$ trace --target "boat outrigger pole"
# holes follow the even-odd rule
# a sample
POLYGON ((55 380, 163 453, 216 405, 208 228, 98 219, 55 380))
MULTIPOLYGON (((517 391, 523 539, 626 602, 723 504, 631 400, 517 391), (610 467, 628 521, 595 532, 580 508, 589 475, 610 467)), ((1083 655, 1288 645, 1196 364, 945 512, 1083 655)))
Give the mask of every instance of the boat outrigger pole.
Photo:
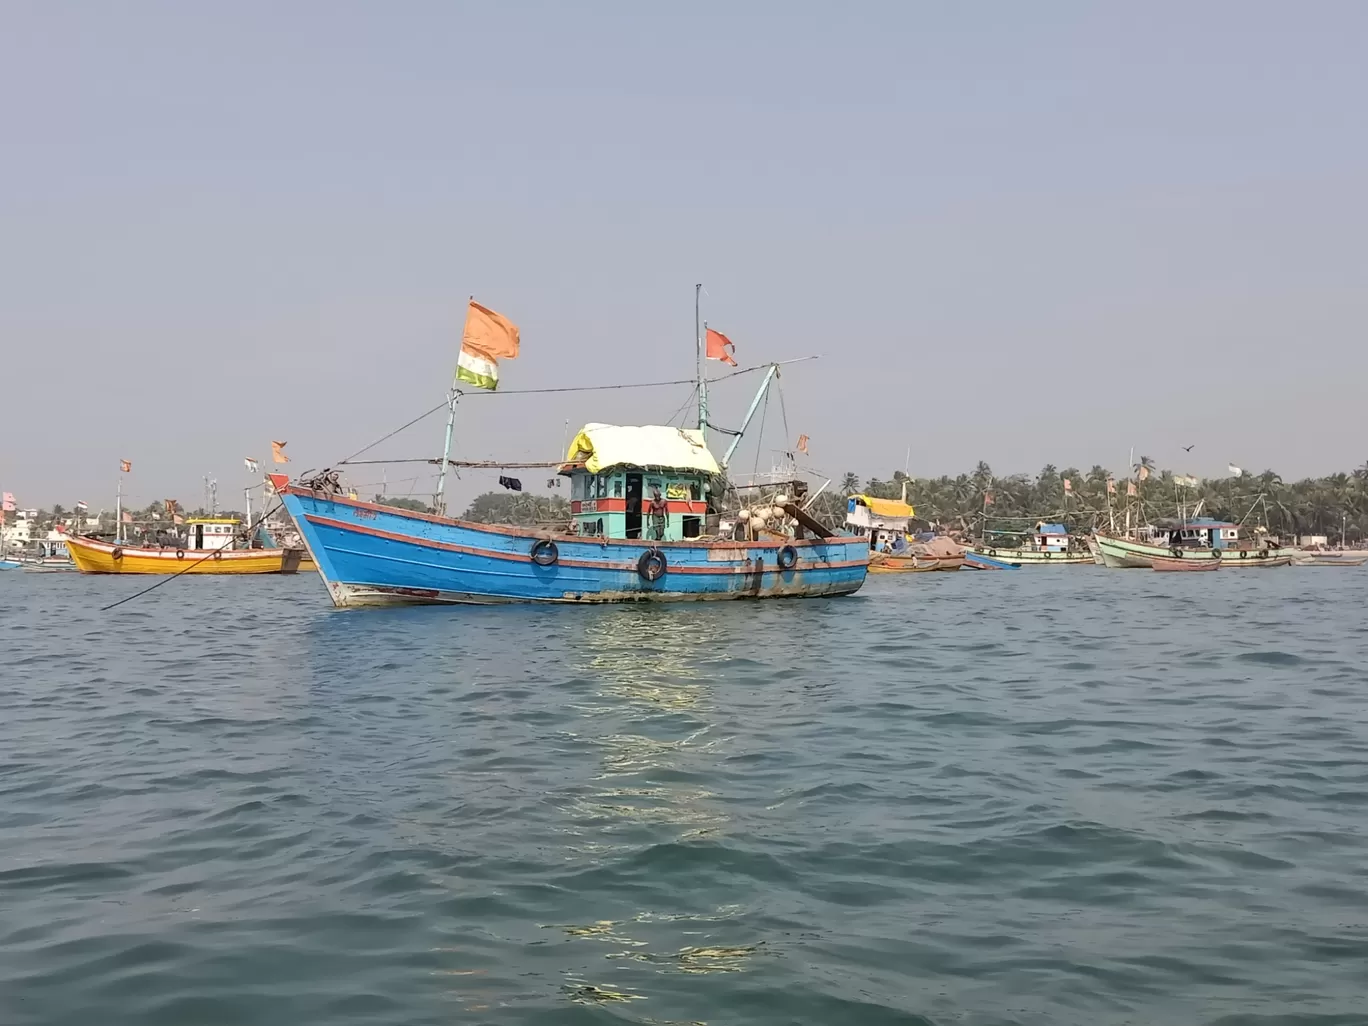
POLYGON ((780 364, 771 364, 759 388, 756 393, 739 430, 734 432, 726 432, 735 435, 720 463, 723 469, 727 467, 732 457, 769 387, 771 383, 777 376, 780 364))

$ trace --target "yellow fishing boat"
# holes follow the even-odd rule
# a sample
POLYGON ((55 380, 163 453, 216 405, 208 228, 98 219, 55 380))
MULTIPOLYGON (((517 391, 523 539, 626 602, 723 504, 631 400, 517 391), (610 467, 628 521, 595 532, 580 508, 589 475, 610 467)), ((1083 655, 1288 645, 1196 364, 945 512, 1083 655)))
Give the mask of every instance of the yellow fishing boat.
POLYGON ((121 542, 74 536, 67 540, 67 547, 79 570, 85 573, 116 573, 167 575, 183 573, 220 574, 291 574, 315 568, 306 551, 298 548, 236 548, 240 521, 234 518, 193 518, 186 521, 186 536, 175 546, 139 546, 121 542))

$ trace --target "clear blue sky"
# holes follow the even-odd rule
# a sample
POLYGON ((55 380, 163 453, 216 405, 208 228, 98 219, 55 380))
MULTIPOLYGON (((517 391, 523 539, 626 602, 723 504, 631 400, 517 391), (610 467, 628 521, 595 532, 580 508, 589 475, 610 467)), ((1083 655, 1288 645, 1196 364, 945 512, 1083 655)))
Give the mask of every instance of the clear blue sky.
MULTIPOLYGON (((138 499, 199 496, 201 474, 215 473, 226 498, 246 483, 241 457, 268 458, 269 438, 287 439, 297 468, 334 461, 440 400, 455 359, 464 300, 471 293, 521 324, 523 357, 502 367, 505 388, 688 377, 693 367, 692 284, 706 282, 705 317, 732 336, 743 363, 823 353, 784 375, 789 434, 809 433, 817 468, 885 476, 910 456, 914 476, 956 472, 986 458, 999 474, 1098 461, 1122 473, 1129 447, 1177 469, 1215 474, 1230 461, 1295 477, 1363 464, 1368 302, 1367 7, 1357 3, 942 4, 182 3, 7 4, 0 41, 0 404, 0 485, 28 504, 109 503, 119 457, 135 461, 127 486, 138 499)), ((554 458, 568 421, 664 421, 688 394, 675 391, 470 399, 461 411, 461 453, 471 456, 554 458)), ((387 455, 434 455, 441 429, 436 418, 384 447, 387 455)), ((735 385, 718 396, 718 421, 736 424, 750 395, 735 385)), ((783 432, 773 404, 761 448, 777 447, 783 432)), ((477 475, 460 483, 460 497, 493 483, 477 475)))

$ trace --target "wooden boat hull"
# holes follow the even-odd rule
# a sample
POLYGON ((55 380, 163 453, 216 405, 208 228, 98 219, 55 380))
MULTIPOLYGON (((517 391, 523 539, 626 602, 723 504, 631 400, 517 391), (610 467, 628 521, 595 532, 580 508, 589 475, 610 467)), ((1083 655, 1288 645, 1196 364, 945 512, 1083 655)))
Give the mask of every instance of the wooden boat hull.
POLYGON ((1168 559, 1199 563, 1220 561, 1222 566, 1286 565, 1292 555, 1282 550, 1272 549, 1249 550, 1243 549, 1174 548, 1115 537, 1099 532, 1094 537, 1104 560, 1104 564, 1111 568, 1152 568, 1154 559, 1168 559))
POLYGON ((67 543, 72 558, 80 572, 94 574, 145 574, 166 575, 183 573, 192 574, 276 574, 297 572, 303 554, 298 550, 274 549, 251 549, 222 551, 212 554, 203 550, 143 548, 125 545, 121 546, 84 537, 71 537, 67 543))
POLYGON ((1293 558, 1293 566, 1321 566, 1344 567, 1356 567, 1368 562, 1368 556, 1359 557, 1337 556, 1306 555, 1293 558))
POLYGON ((1051 565, 1074 565, 1091 564, 1095 561, 1092 553, 1066 552, 1055 553, 1039 551, 978 546, 972 550, 976 554, 1014 563, 1021 567, 1051 565))
POLYGON ((966 560, 963 554, 955 556, 920 556, 914 555, 904 556, 888 554, 875 554, 870 557, 869 573, 916 573, 958 571, 965 565, 966 560))
POLYGON ((1165 572, 1208 572, 1222 569, 1222 562, 1218 560, 1195 561, 1160 557, 1154 557, 1151 564, 1151 570, 1165 572))
POLYGON ((1275 555, 1262 559, 1256 560, 1222 559, 1221 563, 1222 569, 1263 569, 1289 566, 1292 562, 1292 557, 1285 555, 1275 555))
POLYGON ((0 560, 0 571, 18 569, 23 565, 19 562, 10 560, 0 560))
POLYGON ((693 540, 663 542, 556 535, 525 528, 474 523, 393 508, 291 485, 277 490, 338 607, 455 603, 481 604, 527 602, 586 603, 837 596, 853 593, 864 584, 869 562, 868 540, 854 537, 736 542, 693 540), (651 581, 641 573, 642 561, 653 550, 666 558, 667 570, 651 581), (544 566, 532 560, 532 548, 545 540, 556 546, 554 561, 544 566), (791 547, 796 559, 787 569, 780 566, 780 554, 791 547))

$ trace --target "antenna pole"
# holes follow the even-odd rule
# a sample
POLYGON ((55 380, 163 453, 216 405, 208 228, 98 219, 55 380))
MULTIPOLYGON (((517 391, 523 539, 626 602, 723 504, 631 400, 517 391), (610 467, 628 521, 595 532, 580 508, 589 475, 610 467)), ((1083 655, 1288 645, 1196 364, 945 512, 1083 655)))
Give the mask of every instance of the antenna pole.
POLYGON ((705 365, 702 331, 707 329, 705 323, 700 328, 700 296, 703 285, 699 282, 695 287, 695 322, 697 366, 699 399, 698 414, 698 430, 703 433, 703 440, 706 447, 707 415, 707 407, 705 365))

